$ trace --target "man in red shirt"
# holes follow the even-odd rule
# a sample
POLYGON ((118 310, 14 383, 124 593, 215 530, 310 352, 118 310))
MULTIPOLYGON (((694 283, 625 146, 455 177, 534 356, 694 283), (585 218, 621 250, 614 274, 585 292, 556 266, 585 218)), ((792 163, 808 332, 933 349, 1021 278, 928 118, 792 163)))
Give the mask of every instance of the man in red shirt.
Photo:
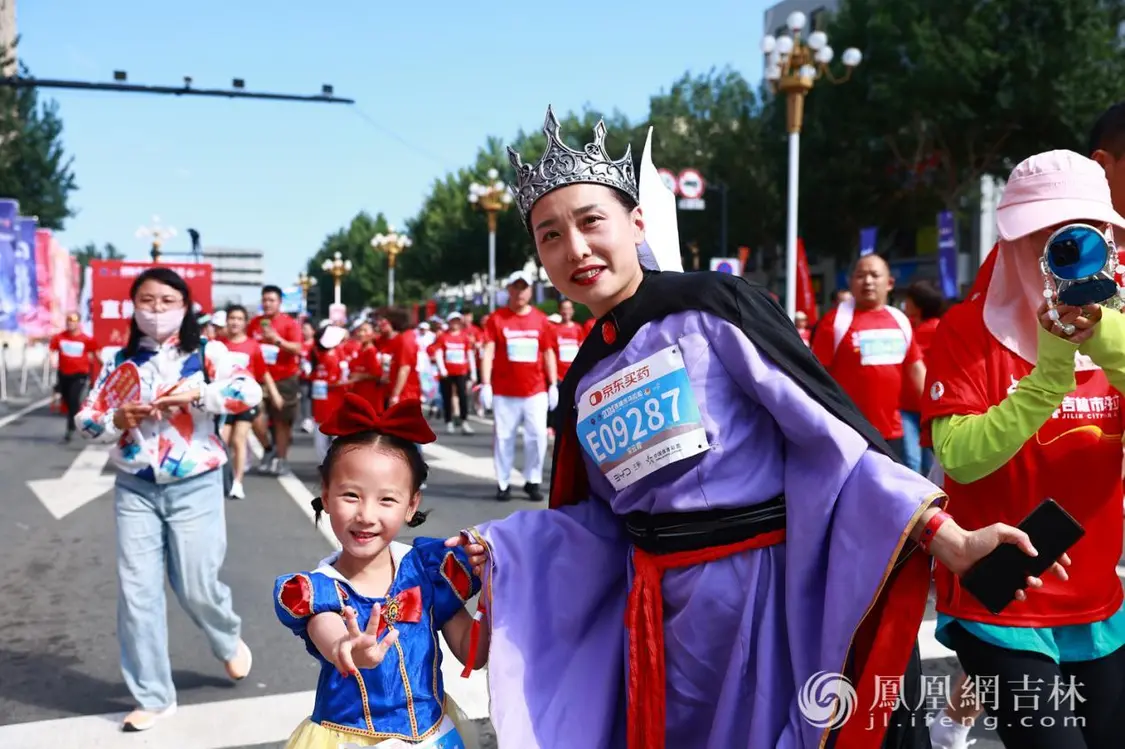
POLYGON ((447 318, 448 329, 441 332, 426 351, 435 363, 438 372, 443 412, 447 433, 453 434, 455 427, 453 419, 453 394, 457 396, 460 421, 459 427, 464 435, 473 434, 472 430, 468 423, 469 406, 467 385, 470 378, 477 374, 473 354, 473 340, 464 328, 462 314, 454 311, 447 318))
POLYGON ((494 408, 494 460, 498 483, 497 500, 510 500, 510 476, 514 462, 517 429, 522 422, 524 429, 524 462, 525 492, 531 501, 543 501, 540 487, 547 444, 547 415, 558 403, 556 346, 553 327, 543 312, 530 306, 532 280, 524 272, 516 272, 507 281, 508 307, 498 309, 489 317, 486 327, 481 376, 481 402, 485 409, 494 408))
MULTIPOLYGON (((223 341, 234 365, 249 371, 262 388, 265 399, 276 409, 283 408, 283 400, 275 385, 261 350, 261 345, 247 334, 248 311, 240 305, 232 305, 225 311, 225 337, 223 341)), ((247 439, 252 425, 261 425, 255 429, 260 441, 266 433, 264 417, 258 407, 242 413, 225 416, 221 429, 222 440, 231 447, 231 469, 233 481, 228 495, 234 499, 245 499, 245 494, 242 482, 247 461, 247 439)))
POLYGON ((902 455, 903 426, 899 408, 904 385, 920 394, 924 385, 925 371, 910 322, 902 312, 885 304, 894 282, 884 258, 872 254, 859 258, 851 276, 851 298, 843 301, 819 322, 813 340, 812 351, 856 404, 862 414, 874 425, 897 452, 902 455))
POLYGON ((384 310, 381 316, 383 323, 385 337, 389 337, 389 341, 381 350, 385 357, 389 356, 390 366, 387 386, 388 392, 387 407, 393 406, 401 400, 421 399, 421 385, 418 373, 418 364, 419 348, 416 333, 410 323, 410 317, 405 309, 395 307, 384 310))
POLYGON ((269 285, 262 288, 261 299, 263 314, 253 319, 247 331, 259 344, 271 376, 283 400, 280 409, 267 401, 267 409, 274 437, 273 449, 264 456, 260 469, 265 473, 280 474, 288 472, 287 459, 294 421, 298 418, 300 397, 300 359, 302 351, 302 327, 291 317, 281 312, 282 291, 278 286, 269 285))
POLYGON ((79 314, 71 313, 66 317, 66 329, 50 339, 49 349, 57 355, 56 363, 58 376, 56 391, 63 401, 66 410, 67 424, 63 442, 70 442, 76 429, 74 418, 81 406, 84 388, 96 363, 96 344, 90 337, 81 332, 79 314))

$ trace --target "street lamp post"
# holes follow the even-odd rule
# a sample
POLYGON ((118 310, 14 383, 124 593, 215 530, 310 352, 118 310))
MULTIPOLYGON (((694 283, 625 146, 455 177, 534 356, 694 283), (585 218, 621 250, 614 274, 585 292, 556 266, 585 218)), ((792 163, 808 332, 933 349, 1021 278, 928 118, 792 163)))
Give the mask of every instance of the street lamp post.
POLYGON ((499 180, 499 171, 493 168, 487 171, 488 183, 483 185, 474 182, 470 185, 469 202, 487 214, 489 233, 489 268, 488 285, 489 307, 490 312, 495 311, 496 261, 496 246, 497 214, 510 206, 512 197, 504 182, 499 180))
POLYGON ((301 272, 298 277, 298 284, 302 290, 302 297, 304 306, 304 310, 307 315, 308 312, 309 291, 311 287, 316 285, 317 281, 315 277, 310 276, 303 272, 301 272))
POLYGON ((799 161, 799 148, 805 98, 819 78, 823 77, 834 83, 841 83, 847 80, 862 58, 861 52, 854 48, 847 48, 841 57, 846 71, 842 78, 833 77, 828 67, 835 56, 825 32, 813 30, 803 42, 800 35, 807 22, 805 14, 798 11, 790 14, 786 22, 793 36, 764 36, 760 50, 770 57, 765 73, 773 91, 786 95, 789 155, 788 170, 788 203, 786 245, 786 310, 791 320, 796 316, 796 300, 799 161))
POLYGON ((142 226, 137 229, 136 234, 136 238, 149 239, 151 243, 151 248, 150 253, 154 263, 159 262, 161 253, 160 248, 165 241, 176 236, 176 230, 172 227, 161 227, 159 216, 152 216, 152 226, 142 226))
POLYGON ((326 259, 321 266, 323 270, 333 277, 334 281, 334 296, 336 305, 341 305, 341 279, 352 270, 352 261, 343 259, 341 254, 338 250, 331 259, 326 259))
POLYGON ((412 245, 412 240, 406 235, 397 233, 393 227, 388 227, 388 234, 376 234, 371 241, 371 246, 377 251, 386 253, 388 260, 388 306, 394 305, 396 259, 399 254, 412 245))

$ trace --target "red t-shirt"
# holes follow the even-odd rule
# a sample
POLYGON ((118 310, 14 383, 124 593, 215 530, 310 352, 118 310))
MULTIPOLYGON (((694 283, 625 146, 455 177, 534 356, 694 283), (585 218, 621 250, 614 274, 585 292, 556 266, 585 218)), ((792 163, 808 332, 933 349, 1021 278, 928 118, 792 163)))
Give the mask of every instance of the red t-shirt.
MULTIPOLYGON (((926 356, 941 319, 937 318, 931 318, 920 323, 914 327, 913 336, 924 363, 926 362, 926 356)), ((915 392, 908 381, 904 379, 901 402, 901 410, 918 414, 921 410, 921 394, 915 392)))
POLYGON ((374 405, 377 412, 382 412, 386 394, 385 386, 380 384, 378 378, 382 376, 384 367, 379 355, 379 349, 377 345, 371 343, 362 348, 359 353, 352 361, 350 365, 350 370, 353 375, 370 375, 375 379, 369 378, 358 381, 349 387, 352 392, 364 398, 374 405))
POLYGON ((421 387, 417 369, 419 350, 416 334, 412 329, 399 334, 389 341, 384 351, 390 358, 389 381, 387 387, 387 393, 388 399, 393 393, 400 368, 404 366, 409 366, 409 374, 405 385, 399 396, 399 401, 421 398, 421 387))
POLYGON ((268 371, 266 363, 262 353, 260 343, 249 337, 238 343, 234 343, 225 338, 223 342, 237 365, 249 371, 258 383, 263 382, 268 371))
POLYGON ((338 348, 339 353, 338 355, 341 360, 351 362, 360 354, 363 345, 357 338, 350 338, 342 343, 338 348))
MULTIPOLYGON (((1112 388, 1102 370, 1076 372, 1077 387, 1029 441, 1004 466, 984 478, 963 486, 947 476, 943 486, 949 497, 947 509, 960 525, 972 531, 1000 521, 1016 527, 1044 498, 1053 498, 1084 527, 1086 534, 1069 552, 1072 562, 1066 583, 1049 574, 1042 576, 1044 585, 1022 602, 1014 601, 999 615, 993 615, 960 587, 960 580, 939 563, 935 567, 938 611, 957 617, 1009 626, 1054 627, 1103 621, 1117 611, 1123 602, 1122 588, 1115 569, 1122 552, 1122 431, 1121 394, 1112 388)), ((977 415, 1000 403, 1034 367, 999 344, 983 325, 983 294, 978 301, 964 302, 945 314, 928 354, 927 394, 922 398, 922 418, 927 430, 932 419, 952 415, 977 415)))
POLYGON ((433 358, 440 350, 445 368, 449 376, 461 376, 469 374, 470 370, 469 358, 473 353, 473 343, 470 335, 466 331, 462 330, 455 333, 446 331, 438 335, 433 344, 428 347, 427 354, 433 358))
MULTIPOLYGON (((273 379, 277 382, 299 375, 300 370, 300 356, 283 350, 276 345, 265 340, 262 334, 262 322, 265 316, 257 316, 249 324, 246 333, 260 343, 263 356, 273 379)), ((300 323, 282 312, 270 318, 270 324, 282 339, 294 343, 302 343, 303 336, 300 323)))
POLYGON ((529 397, 546 391, 547 387, 542 356, 543 352, 555 348, 554 326, 543 312, 532 307, 527 314, 519 315, 506 307, 495 311, 489 318, 486 330, 487 340, 495 344, 491 380, 493 394, 506 397, 529 397))
POLYGON ((90 375, 91 369, 90 354, 96 352, 96 345, 93 339, 80 332, 72 334, 64 330, 50 339, 49 350, 58 353, 58 371, 60 375, 90 375))
POLYGON ((580 324, 573 322, 555 324, 554 329, 556 344, 554 349, 557 357, 558 377, 561 382, 572 363, 587 333, 580 324))
POLYGON ((311 410, 314 421, 318 424, 324 424, 337 409, 341 407, 345 391, 340 385, 344 380, 344 371, 340 364, 340 360, 336 350, 317 350, 317 364, 312 374, 311 383, 311 410))
POLYGON ((596 324, 596 318, 592 317, 587 319, 583 326, 583 334, 587 336, 596 324))
POLYGON ((830 311, 818 325, 812 344, 812 351, 858 407, 860 411, 886 439, 898 439, 904 436, 899 408, 906 369, 922 358, 912 335, 908 336, 893 313, 886 308, 873 311, 855 310, 851 324, 840 340, 839 345, 835 345, 835 324, 839 311, 839 306, 830 311))

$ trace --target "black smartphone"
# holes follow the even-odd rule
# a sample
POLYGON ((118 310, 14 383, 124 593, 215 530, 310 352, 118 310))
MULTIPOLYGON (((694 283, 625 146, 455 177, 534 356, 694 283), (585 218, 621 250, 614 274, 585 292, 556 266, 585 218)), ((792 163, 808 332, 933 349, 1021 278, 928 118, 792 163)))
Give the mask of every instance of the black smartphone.
POLYGON ((1014 544, 1004 543, 977 563, 962 577, 961 585, 993 614, 998 614, 1015 599, 1016 592, 1026 587, 1026 577, 1041 576, 1069 549, 1084 536, 1085 531, 1077 521, 1052 499, 1046 499, 1020 523, 1019 528, 1028 534, 1032 544, 1039 553, 1037 557, 1028 556, 1014 544))

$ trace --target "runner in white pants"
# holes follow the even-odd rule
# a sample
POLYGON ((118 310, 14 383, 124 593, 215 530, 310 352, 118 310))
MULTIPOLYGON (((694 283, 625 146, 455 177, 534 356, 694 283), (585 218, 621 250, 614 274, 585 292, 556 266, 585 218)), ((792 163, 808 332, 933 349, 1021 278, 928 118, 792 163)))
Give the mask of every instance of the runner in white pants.
POLYGON ((508 306, 497 310, 489 317, 485 331, 486 341, 482 361, 480 398, 483 407, 494 412, 494 459, 498 488, 497 501, 510 500, 510 477, 514 462, 517 430, 522 422, 524 430, 524 490, 531 501, 540 501, 544 498, 540 488, 547 445, 547 412, 558 404, 557 367, 553 326, 542 311, 530 306, 532 280, 524 272, 516 272, 507 281, 509 297, 508 306))

